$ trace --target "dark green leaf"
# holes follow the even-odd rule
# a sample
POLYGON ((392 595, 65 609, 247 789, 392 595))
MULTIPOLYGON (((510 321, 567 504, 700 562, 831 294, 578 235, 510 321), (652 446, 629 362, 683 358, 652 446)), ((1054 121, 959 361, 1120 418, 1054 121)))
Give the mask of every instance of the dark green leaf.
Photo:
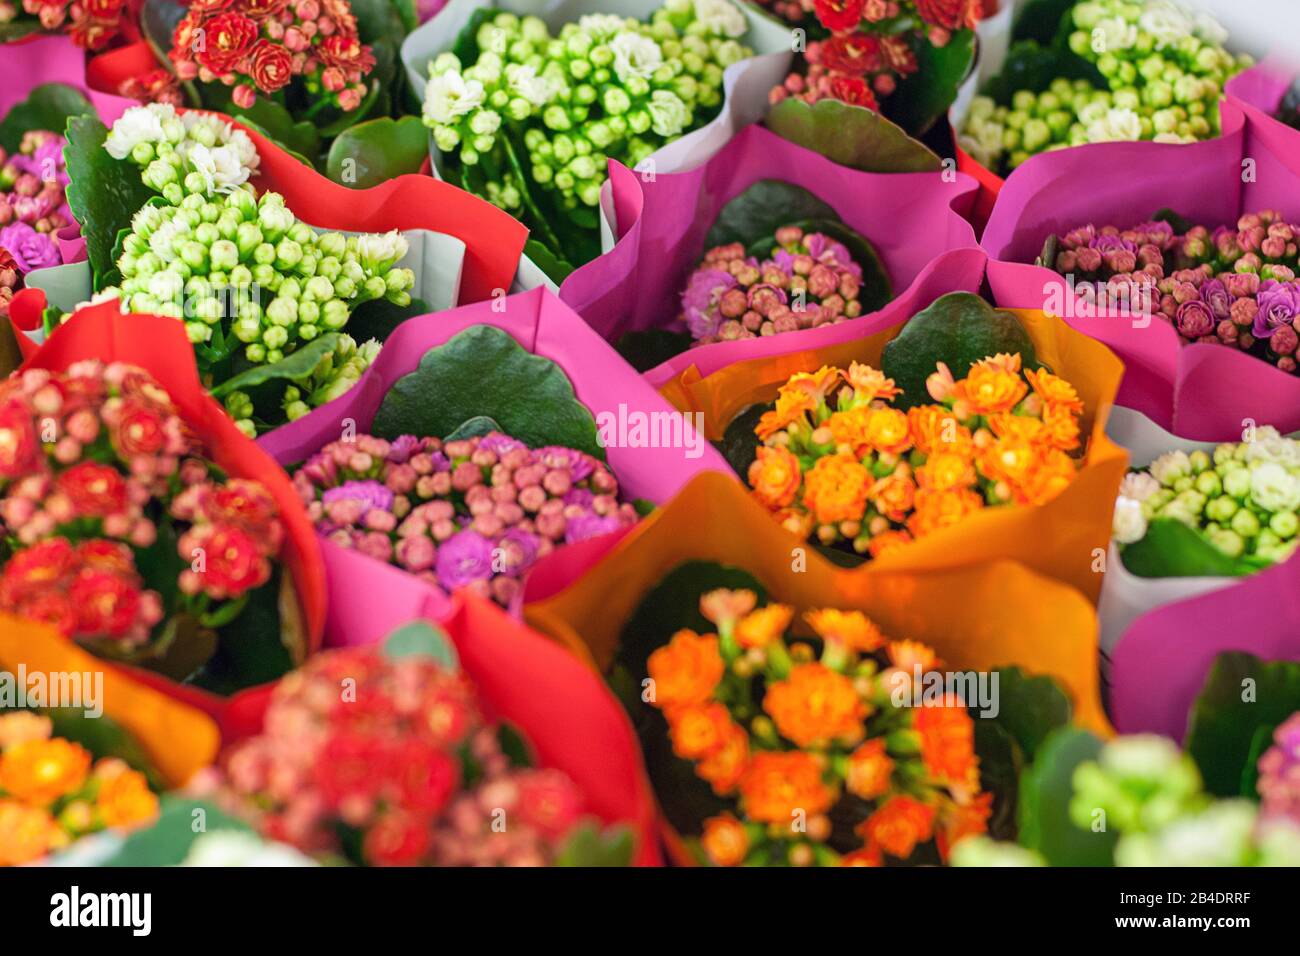
POLYGON ((228 695, 244 689, 278 679, 295 666, 296 649, 288 645, 297 636, 285 632, 293 623, 283 618, 280 608, 281 579, 285 572, 277 567, 270 582, 253 592, 245 609, 235 621, 219 630, 217 651, 193 680, 195 685, 219 694, 228 695))
POLYGON ((285 106, 268 96, 259 96, 250 107, 238 107, 227 97, 216 108, 261 132, 307 165, 313 165, 321 149, 321 133, 313 123, 305 121, 297 121, 285 106))
POLYGON ((23 19, 14 19, 6 23, 0 24, 0 44, 6 44, 26 37, 42 30, 39 20, 35 19, 21 18, 23 19))
POLYGON ((519 729, 507 722, 500 722, 497 727, 498 743, 503 754, 507 756, 512 766, 525 768, 534 766, 536 761, 526 737, 519 729))
POLYGON ((1176 234, 1182 235, 1190 231, 1197 223, 1180 215, 1174 210, 1167 208, 1163 208, 1152 215, 1152 221, 1156 221, 1168 223, 1176 234))
POLYGON ((765 240, 775 243, 773 235, 777 229, 788 224, 805 220, 838 221, 840 217, 831 205, 807 190, 786 181, 769 179, 758 181, 723 206, 705 239, 706 248, 737 242, 747 247, 756 242, 765 240))
POLYGON ((930 402, 925 383, 938 362, 944 362, 956 378, 962 378, 974 362, 999 353, 1021 354, 1023 368, 1037 368, 1032 342, 1017 318, 1012 314, 996 310, 977 295, 960 292, 945 295, 908 321, 899 334, 884 347, 881 369, 904 391, 893 403, 903 409, 930 402))
POLYGON ((1125 569, 1136 576, 1147 578, 1182 577, 1232 577, 1248 575, 1267 565, 1263 561, 1246 558, 1232 558, 1216 547, 1199 531, 1175 519, 1155 518, 1149 524, 1143 539, 1122 547, 1121 558, 1125 569))
POLYGON ((940 157, 927 147, 911 137, 899 126, 875 111, 862 107, 849 105, 833 99, 823 99, 811 105, 799 99, 789 98, 771 107, 766 122, 768 128, 784 138, 824 156, 841 165, 869 172, 932 172, 942 169, 940 157))
POLYGON ((103 147, 108 131, 96 116, 88 115, 69 119, 65 135, 67 142, 64 152, 66 168, 70 181, 66 191, 68 202, 87 242, 87 254, 94 274, 96 291, 112 283, 111 278, 116 272, 112 251, 119 232, 129 227, 132 218, 155 194, 142 182, 140 170, 128 162, 114 160, 103 147))
POLYGON ((112 867, 153 867, 176 866, 183 862, 196 839, 205 833, 224 831, 251 833, 253 829, 242 821, 230 816, 215 806, 205 802, 169 796, 163 796, 159 819, 150 827, 134 831, 126 836, 120 849, 101 865, 112 867))
POLYGON ((676 332, 660 329, 648 329, 625 333, 615 346, 620 355, 636 370, 643 373, 684 352, 690 347, 693 340, 688 332, 676 332))
POLYGON ((1300 709, 1300 663, 1289 661, 1265 662, 1250 654, 1235 651, 1221 654, 1217 657, 1190 712, 1186 748, 1199 767, 1207 792, 1222 797, 1239 796, 1243 781, 1248 779, 1249 765, 1259 746, 1258 739, 1261 733, 1271 734, 1278 725, 1300 709))
POLYGON ((557 285, 561 284, 568 275, 574 270, 575 266, 549 247, 538 240, 530 238, 525 243, 524 254, 536 265, 557 285))
POLYGON ((444 631, 425 621, 414 621, 400 627, 388 635, 383 644, 384 655, 392 660, 407 657, 428 657, 448 671, 459 671, 459 658, 454 646, 444 631))
POLYGON ((1093 64, 1067 49, 1044 47, 1033 41, 1021 41, 1012 45, 1001 72, 987 83, 983 92, 1001 105, 1009 106, 1014 93, 1023 90, 1044 92, 1055 78, 1085 79, 1098 89, 1106 89, 1105 80, 1093 64))
POLYGON ((578 401, 568 378, 555 362, 528 352, 507 333, 493 326, 475 325, 455 335, 445 343, 426 352, 415 371, 397 381, 387 393, 370 427, 374 434, 392 439, 402 434, 443 437, 475 416, 490 416, 509 434, 533 448, 553 444, 585 451, 603 460, 605 452, 599 443, 595 421, 590 411, 578 401))
POLYGON ((349 316, 345 332, 360 343, 373 338, 382 344, 401 323, 412 317, 427 314, 433 311, 425 300, 415 298, 405 306, 399 306, 383 298, 366 300, 349 316))
POLYGON ((277 380, 298 381, 310 375, 324 357, 336 349, 340 336, 339 332, 327 332, 305 344, 279 362, 255 365, 245 371, 218 384, 210 390, 213 397, 220 397, 235 391, 244 391, 268 382, 277 380))
POLYGON ((13 106, 0 124, 0 147, 11 153, 17 150, 25 133, 31 131, 46 131, 62 134, 69 118, 94 113, 94 108, 80 90, 62 83, 47 83, 34 87, 27 98, 13 106))
MULTIPOLYGON (((1018 667, 1013 666, 999 669, 996 673, 998 678, 997 693, 998 714, 992 717, 976 717, 976 724, 994 722, 1004 729, 1014 740, 1028 761, 1034 761, 1045 738, 1053 731, 1069 724, 1073 712, 1070 699, 1054 679, 1047 676, 1029 676, 1018 667)), ((968 706, 973 706, 976 702, 967 701, 968 706)))
POLYGON ((988 826, 989 837, 1002 840, 1015 839, 1017 834, 1016 817, 1018 783, 1024 760, 1019 748, 1010 735, 996 721, 973 716, 976 754, 979 760, 981 790, 993 794, 993 804, 988 826))
POLYGON ((1058 39, 1064 19, 1072 12, 1073 7, 1079 0, 1024 0, 1016 13, 1012 36, 1014 41, 1033 40, 1043 45, 1051 45, 1058 39))
POLYGON ((741 411, 728 425, 724 432, 723 439, 717 445, 719 451, 740 478, 746 480, 750 466, 757 457, 757 448, 759 443, 754 430, 763 414, 773 408, 772 404, 754 404, 741 411))
POLYGON ((1070 818, 1069 805, 1074 793, 1073 774, 1081 763, 1095 759, 1101 751, 1102 742, 1091 733, 1071 727, 1064 727, 1053 732, 1043 743, 1036 761, 1024 771, 1021 777, 1019 815, 1020 844, 1042 854, 1051 866, 1111 866, 1118 834, 1112 830, 1097 832, 1079 827, 1070 818))
POLYGON ((884 107, 890 118, 902 128, 913 135, 921 135, 946 113, 956 97, 958 89, 969 73, 975 57, 975 36, 972 30, 960 30, 943 47, 936 47, 921 36, 913 43, 918 69, 901 80, 885 102, 884 107))
POLYGON ((382 117, 358 123, 341 133, 330 146, 327 162, 327 174, 333 181, 358 189, 371 188, 399 175, 418 172, 427 154, 427 131, 418 117, 406 116, 398 120, 382 117))
POLYGON ((459 440, 483 436, 493 432, 502 432, 501 426, 493 419, 487 416, 475 416, 460 425, 450 434, 444 437, 446 441, 459 440))

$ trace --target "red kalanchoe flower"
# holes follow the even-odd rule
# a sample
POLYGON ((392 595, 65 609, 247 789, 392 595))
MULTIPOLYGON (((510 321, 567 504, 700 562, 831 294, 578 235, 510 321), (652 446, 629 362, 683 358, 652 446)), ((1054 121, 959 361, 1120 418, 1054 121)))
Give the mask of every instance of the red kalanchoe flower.
POLYGON ((31 410, 21 401, 11 400, 0 406, 0 478, 12 478, 20 476, 34 469, 40 459, 41 446, 33 426, 31 410))
POLYGON ((274 93, 288 84, 293 76, 291 55, 283 46, 266 40, 260 40, 252 52, 250 59, 250 70, 253 81, 263 93, 274 93))
POLYGON ((115 450, 124 457, 159 454, 164 448, 166 443, 163 418, 154 405, 135 399, 127 399, 114 414, 115 422, 110 434, 115 450))
POLYGON ((91 17, 103 20, 116 20, 125 5, 125 0, 80 0, 81 5, 91 17))
POLYGON ((831 78, 830 89, 833 97, 848 104, 874 109, 878 109, 878 104, 872 91, 863 78, 859 76, 848 76, 838 75, 831 78))
POLYGON ((6 564, 0 582, 0 599, 6 603, 17 602, 34 593, 59 584, 77 565, 73 547, 66 538, 58 537, 46 540, 21 550, 14 554, 6 564))
POLYGON ((235 65, 253 49, 258 37, 258 26, 252 19, 237 12, 226 12, 213 17, 203 25, 205 43, 202 49, 195 51, 197 61, 218 76, 223 76, 231 72, 235 65))
POLYGON ((333 734, 325 743, 317 755, 313 768, 313 777, 321 795, 331 807, 337 807, 349 801, 370 800, 377 796, 385 781, 378 769, 386 766, 387 745, 375 735, 342 732, 333 734))
POLYGON ((927 23, 950 30, 956 30, 975 27, 980 20, 980 0, 915 0, 918 12, 927 23))
POLYGON ((427 820, 420 816, 395 812, 386 814, 367 830, 364 840, 363 853, 366 861, 373 866, 413 866, 420 862, 430 848, 432 837, 427 820))
POLYGON ((459 784, 459 763, 420 739, 407 739, 396 746, 388 756, 390 770, 386 774, 396 781, 395 800, 406 810, 422 814, 433 814, 442 810, 459 784))
POLYGON ((855 32, 832 37, 820 46, 820 62, 828 69, 836 72, 853 75, 861 75, 878 71, 882 65, 880 40, 876 36, 865 33, 855 32))
POLYGON ((7 610, 12 610, 18 617, 48 625, 64 636, 71 637, 76 633, 78 622, 77 612, 71 600, 59 591, 49 590, 34 596, 12 608, 1 605, 7 610))
POLYGON ((76 548, 76 559, 85 567, 128 576, 134 572, 134 562, 132 552, 128 546, 120 542, 103 539, 92 539, 79 543, 76 548))
POLYGON ((97 569, 83 569, 73 582, 68 595, 77 613, 77 630, 81 636, 121 638, 128 635, 135 626, 140 612, 141 596, 138 584, 121 575, 97 569))
POLYGON ((278 14, 288 6, 288 0, 244 0, 241 4, 241 11, 258 21, 262 21, 278 14))
POLYGON ((814 0, 814 11, 817 18, 822 25, 833 32, 840 32, 854 29, 861 22, 865 0, 814 0))
POLYGON ((188 4, 188 8, 191 14, 212 14, 228 9, 234 2, 234 0, 191 0, 188 4))
POLYGON ((255 540, 243 530, 230 525, 204 525, 185 533, 177 544, 180 555, 195 562, 191 569, 182 573, 181 586, 186 590, 201 591, 213 598, 222 599, 236 597, 267 582, 272 569, 255 540))
POLYGON ((128 498, 126 482, 115 468, 92 461, 85 461, 75 465, 56 478, 56 490, 66 496, 76 516, 103 517, 119 513, 125 509, 128 498))
POLYGON ((359 71, 366 74, 373 68, 375 61, 369 47, 361 43, 356 35, 336 33, 323 39, 316 49, 325 65, 337 67, 345 71, 359 71))
POLYGON ((524 773, 519 780, 520 792, 519 811, 525 822, 551 837, 560 837, 571 829, 581 815, 583 808, 582 796, 570 778, 560 771, 551 769, 541 769, 524 773))

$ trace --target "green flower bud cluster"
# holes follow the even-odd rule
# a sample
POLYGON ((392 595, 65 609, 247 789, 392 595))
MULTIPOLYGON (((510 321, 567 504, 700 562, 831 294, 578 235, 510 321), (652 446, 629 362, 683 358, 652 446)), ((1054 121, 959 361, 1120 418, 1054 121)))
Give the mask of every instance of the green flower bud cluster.
POLYGON ((214 114, 195 111, 177 114, 172 107, 162 104, 150 104, 128 109, 114 124, 104 145, 113 157, 132 163, 140 169, 143 182, 173 205, 179 205, 186 195, 228 193, 248 182, 260 163, 256 148, 246 133, 214 114))
POLYGON ((737 40, 748 30, 745 18, 730 0, 669 0, 646 22, 604 14, 587 15, 551 34, 542 19, 499 12, 483 23, 476 34, 478 58, 465 67, 454 54, 444 53, 431 62, 422 116, 441 152, 455 155, 465 167, 481 167, 487 199, 507 210, 523 210, 532 191, 554 194, 561 209, 576 210, 597 206, 609 158, 634 167, 662 145, 703 124, 721 106, 724 68, 754 53, 737 40))
POLYGON ((1286 560, 1300 544, 1300 441, 1284 437, 1270 426, 1255 429, 1248 442, 1220 444, 1211 454, 1204 451, 1165 453, 1144 469, 1128 474, 1121 486, 1113 528, 1114 539, 1122 545, 1141 540, 1151 519, 1172 518, 1200 531, 1210 543, 1229 557, 1254 559, 1262 566, 1286 560))
MULTIPOLYGON (((318 364, 308 374, 296 379, 285 389, 280 405, 288 421, 293 421, 309 413, 312 409, 340 397, 354 386, 379 354, 380 343, 372 339, 359 346, 352 337, 344 334, 339 336, 335 349, 321 358, 318 364)), ((244 392, 234 391, 225 396, 224 407, 239 429, 250 438, 256 438, 258 429, 254 419, 255 411, 253 398, 244 392)))
POLYGON ((1225 32, 1206 16, 1195 16, 1167 0, 1086 0, 1072 8, 1074 30, 1069 36, 1070 51, 1093 64, 1107 85, 1099 90, 1086 80, 1054 79, 1045 91, 1020 90, 1013 95, 1010 105, 1000 105, 983 95, 973 101, 958 141, 980 163, 1001 171, 1017 167, 1033 154, 1095 142, 1148 140, 1169 143, 1183 143, 1212 138, 1220 133, 1218 102, 1227 79, 1251 64, 1250 57, 1233 55, 1224 48, 1225 32))

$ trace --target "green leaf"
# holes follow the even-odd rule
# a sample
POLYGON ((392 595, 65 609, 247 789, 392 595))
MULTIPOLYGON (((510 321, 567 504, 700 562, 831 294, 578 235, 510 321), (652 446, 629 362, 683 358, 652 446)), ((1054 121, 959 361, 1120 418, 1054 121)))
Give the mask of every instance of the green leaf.
POLYGON ((535 766, 536 761, 526 737, 520 730, 510 723, 502 721, 497 726, 498 743, 502 753, 506 755, 513 767, 525 768, 535 766))
POLYGON ((162 796, 159 819, 150 827, 134 831, 127 835, 118 851, 101 865, 111 867, 154 867, 177 866, 184 861, 195 841, 201 835, 218 831, 253 832, 250 826, 206 802, 169 796, 162 796))
POLYGON ((110 284, 117 271, 112 257, 113 247, 121 230, 129 228, 132 218, 155 194, 142 182, 140 170, 130 162, 114 160, 103 147, 109 130, 94 115, 69 118, 66 130, 65 163, 70 182, 66 190, 67 200, 87 242, 87 253, 94 276, 94 288, 99 290, 110 284))
POLYGON ((415 621, 401 626, 388 635, 383 644, 383 652, 386 657, 393 660, 409 657, 428 657, 448 671, 458 671, 460 667, 458 653, 445 632, 426 621, 415 621))
POLYGON ((935 370, 938 362, 945 362, 955 377, 962 378, 974 362, 999 353, 1020 353, 1025 369, 1037 367, 1032 342, 1017 318, 1012 314, 996 310, 977 295, 960 292, 945 295, 909 320, 898 335, 883 348, 882 371, 894 380, 904 393, 894 400, 895 406, 904 409, 930 402, 925 381, 935 370))
POLYGON ((392 439, 402 434, 441 437, 449 434, 471 417, 488 416, 499 422, 505 432, 533 448, 553 444, 582 450, 604 461, 605 453, 599 443, 595 421, 590 411, 578 401, 567 376, 554 361, 529 353, 507 333, 493 326, 475 325, 455 335, 445 343, 426 352, 415 371, 399 379, 387 393, 371 425, 373 434, 392 439))
POLYGON ((62 134, 69 118, 94 113, 94 108, 81 91, 71 86, 60 83, 47 83, 36 86, 26 98, 13 106, 0 124, 0 147, 11 153, 17 150, 25 133, 31 131, 46 131, 62 134))
POLYGON ((721 442, 715 443, 718 450, 741 479, 746 480, 750 466, 756 458, 759 443, 754 430, 763 414, 772 409, 773 404, 753 404, 742 411, 728 424, 721 442))
POLYGON ((993 804, 988 826, 988 836, 999 840, 1015 839, 1017 832, 1016 815, 1019 780, 1024 761, 1021 751, 1009 733, 994 720, 980 719, 977 715, 973 717, 975 749, 979 762, 981 790, 993 794, 993 804))
POLYGON ((555 861, 557 867, 621 867, 630 866, 635 843, 631 830, 625 826, 613 826, 601 832, 595 822, 584 822, 577 826, 567 838, 555 861))
POLYGON ((356 189, 371 188, 399 175, 418 172, 427 155, 427 131, 418 117, 406 116, 398 120, 382 117, 357 123, 341 133, 330 146, 326 167, 327 175, 334 181, 356 189))
POLYGON ((1252 778, 1251 762, 1258 748, 1260 734, 1272 734, 1278 725, 1300 709, 1300 662, 1284 661, 1266 662, 1250 654, 1234 651, 1220 654, 1216 659, 1190 712, 1185 748, 1199 766, 1207 792, 1222 797, 1239 796, 1243 782, 1252 778))
POLYGON ((1145 578, 1186 577, 1234 577, 1252 574, 1269 564, 1259 559, 1232 558, 1216 547, 1200 531, 1174 519, 1157 517, 1150 522, 1143 538, 1121 548, 1121 556, 1124 568, 1134 575, 1145 578))
POLYGON ((339 332, 327 332, 303 345, 280 361, 275 363, 254 365, 245 371, 218 384, 209 391, 215 397, 221 397, 235 391, 245 391, 268 382, 277 380, 298 381, 309 376, 325 356, 334 352, 340 337, 339 332))
POLYGON ((345 332, 360 343, 373 338, 383 344, 401 323, 415 316, 429 314, 432 310, 426 301, 416 298, 405 306, 399 306, 382 297, 361 303, 349 316, 345 332))
POLYGON ((868 172, 932 172, 942 169, 941 158, 925 145, 910 137, 901 127, 875 111, 828 98, 811 105, 800 99, 788 98, 773 106, 767 115, 766 126, 775 133, 803 147, 823 155, 841 165, 868 172))
POLYGON ((525 243, 524 254, 535 264, 558 286, 574 270, 575 266, 549 247, 538 240, 530 238, 525 243))
POLYGON ((839 220, 839 215, 831 205, 806 189, 782 180, 768 179, 758 181, 724 205, 717 216, 705 239, 706 248, 737 242, 747 247, 764 239, 774 242, 773 235, 778 228, 802 220, 839 220))
POLYGON ((233 622, 219 629, 216 652, 191 682, 216 694, 226 695, 280 678, 295 666, 295 658, 300 658, 299 637, 292 632, 295 623, 281 614, 280 601, 282 584, 286 582, 286 573, 277 566, 270 581, 252 593, 244 610, 233 622))
POLYGON ((1167 222, 1175 232, 1180 235, 1189 232, 1197 223, 1180 215, 1175 211, 1169 208, 1162 208, 1151 217, 1152 221, 1167 222))
POLYGON ((61 707, 44 709, 39 712, 52 721, 52 735, 80 744, 96 758, 116 757, 145 776, 151 788, 160 792, 165 786, 165 782, 145 750, 133 736, 107 714, 92 718, 86 715, 84 708, 61 707))
POLYGON ((936 47, 920 36, 914 44, 918 69, 902 79, 885 103, 885 109, 892 120, 913 135, 922 135, 941 117, 945 115, 955 99, 959 87, 971 70, 975 55, 975 36, 972 30, 960 30, 943 47, 936 47))
POLYGON ((648 592, 623 628, 610 682, 628 713, 642 744, 647 770, 668 822, 683 835, 698 834, 702 821, 730 807, 729 802, 716 796, 708 784, 697 776, 692 763, 675 755, 662 712, 641 699, 649 654, 669 641, 676 631, 685 627, 704 634, 714 629, 698 610, 701 595, 716 588, 749 589, 756 593, 760 605, 766 602, 766 591, 757 579, 743 569, 704 561, 688 561, 670 570, 655 588, 648 592))
POLYGON ((474 416, 459 426, 450 434, 445 437, 446 441, 460 440, 475 437, 481 437, 495 431, 502 432, 501 426, 493 419, 487 416, 474 416))
POLYGON ((1020 844, 1042 854, 1051 866, 1111 866, 1118 834, 1112 830, 1098 832, 1078 827, 1069 816, 1069 804, 1074 792, 1073 777, 1076 768, 1085 761, 1096 759, 1103 743, 1091 733, 1071 727, 1063 727, 1053 732, 1043 743, 1036 760, 1021 776, 1019 813, 1020 844))
POLYGON ((1033 761, 1047 736, 1055 730, 1068 725, 1072 715, 1072 705, 1068 696, 1054 679, 1045 675, 1031 676, 1015 666, 997 669, 996 673, 998 679, 997 692, 998 714, 994 717, 976 717, 976 723, 994 722, 1006 731, 1016 743, 1027 760, 1033 761))
POLYGON ((40 31, 42 28, 38 19, 23 19, 14 19, 0 25, 0 44, 9 43, 26 37, 40 31))
POLYGON ((1079 0, 1022 0, 1019 10, 1016 12, 1012 35, 1014 41, 1033 40, 1045 45, 1052 45, 1060 34, 1065 18, 1071 15, 1073 7, 1079 0))

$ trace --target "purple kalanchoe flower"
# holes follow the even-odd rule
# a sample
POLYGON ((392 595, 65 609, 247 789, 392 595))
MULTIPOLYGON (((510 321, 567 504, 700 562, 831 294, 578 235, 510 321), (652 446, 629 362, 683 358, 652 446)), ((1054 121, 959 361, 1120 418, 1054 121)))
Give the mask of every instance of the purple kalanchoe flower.
POLYGON ((493 546, 490 540, 473 530, 463 530, 452 536, 438 549, 436 575, 442 586, 448 589, 463 587, 475 581, 490 579, 493 575, 493 546))
POLYGON ((484 450, 489 451, 501 457, 512 451, 528 448, 524 443, 514 438, 499 432, 491 432, 481 438, 478 448, 484 450))
POLYGON ((588 489, 579 487, 573 487, 564 495, 563 499, 564 505, 577 505, 584 508, 589 508, 594 500, 594 493, 588 489))
POLYGON ((1209 307, 1216 320, 1223 320, 1229 318, 1231 306, 1231 297, 1223 283, 1217 279, 1211 279, 1204 282, 1200 288, 1200 297, 1209 307))
POLYGON ((1096 249, 1104 254, 1109 251, 1124 251, 1136 253, 1138 249, 1137 244, 1118 235, 1104 234, 1096 237, 1090 242, 1090 247, 1096 249))
POLYGON ((51 236, 37 231, 25 222, 15 222, 0 230, 0 246, 10 252, 21 275, 37 269, 44 268, 60 264, 59 252, 51 236))
POLYGON ((1256 295, 1258 310, 1253 325, 1252 332, 1257 339, 1271 336, 1276 329, 1284 325, 1290 325, 1300 314, 1300 291, 1295 284, 1267 280, 1261 284, 1256 295))
POLYGON ((622 527, 623 523, 616 515, 600 516, 592 512, 587 513, 567 520, 565 528, 565 541, 570 544, 615 531, 622 527))
POLYGON ((545 446, 534 450, 534 460, 543 463, 549 468, 557 468, 566 469, 570 472, 571 480, 575 483, 582 481, 594 471, 595 461, 588 455, 578 450, 560 446, 545 446))
POLYGON ((421 440, 413 435, 406 434, 399 436, 390 443, 390 448, 386 458, 390 462, 399 464, 407 462, 410 458, 420 450, 421 440))
POLYGON ((1199 299, 1193 299, 1183 303, 1178 307, 1175 319, 1177 329, 1181 335, 1188 339, 1195 340, 1212 333, 1217 324, 1213 313, 1208 305, 1199 299))
POLYGON ((682 309, 692 336, 697 339, 713 337, 717 332, 722 319, 717 304, 723 293, 737 285, 737 279, 725 270, 711 268, 700 268, 692 274, 682 294, 682 309))
POLYGON ((394 493, 380 482, 373 480, 353 480, 324 491, 322 498, 323 503, 328 506, 334 502, 342 500, 354 500, 363 504, 367 510, 375 509, 387 511, 393 507, 394 493))

